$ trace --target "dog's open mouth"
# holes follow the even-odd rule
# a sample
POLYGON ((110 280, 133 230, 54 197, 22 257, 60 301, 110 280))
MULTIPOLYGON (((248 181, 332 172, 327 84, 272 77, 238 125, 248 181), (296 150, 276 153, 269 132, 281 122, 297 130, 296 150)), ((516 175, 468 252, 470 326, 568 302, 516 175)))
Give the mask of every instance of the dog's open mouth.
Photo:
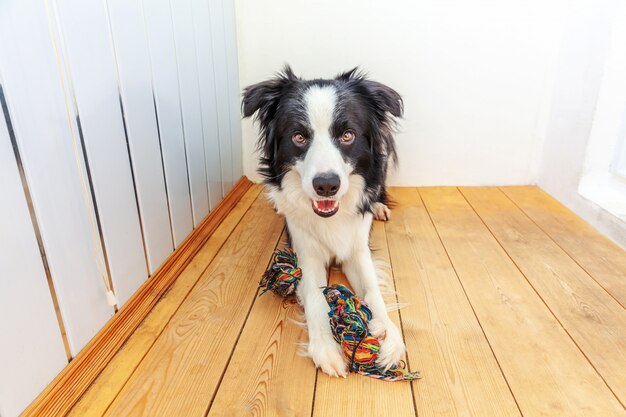
POLYGON ((322 217, 329 217, 337 213, 338 209, 339 209, 339 205, 338 201, 334 200, 312 200, 312 206, 315 213, 322 217))

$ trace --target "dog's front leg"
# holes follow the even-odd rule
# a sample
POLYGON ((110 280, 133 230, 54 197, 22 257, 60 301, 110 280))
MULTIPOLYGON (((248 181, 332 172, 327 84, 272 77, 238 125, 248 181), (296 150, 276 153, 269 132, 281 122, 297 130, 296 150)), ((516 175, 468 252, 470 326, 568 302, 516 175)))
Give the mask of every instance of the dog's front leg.
POLYGON ((307 352, 317 367, 330 376, 347 376, 347 364, 339 345, 334 339, 330 327, 328 313, 330 308, 322 292, 322 287, 327 286, 325 260, 317 258, 315 254, 302 251, 297 251, 300 265, 303 275, 297 291, 298 297, 304 307, 309 339, 307 352))
POLYGON ((359 296, 364 298, 372 312, 372 319, 369 324, 370 333, 381 341, 381 347, 377 361, 378 365, 386 369, 398 363, 406 349, 401 333, 389 317, 380 288, 379 282, 370 250, 367 245, 363 245, 355 251, 352 257, 344 261, 343 266, 344 273, 355 288, 359 288, 359 296))

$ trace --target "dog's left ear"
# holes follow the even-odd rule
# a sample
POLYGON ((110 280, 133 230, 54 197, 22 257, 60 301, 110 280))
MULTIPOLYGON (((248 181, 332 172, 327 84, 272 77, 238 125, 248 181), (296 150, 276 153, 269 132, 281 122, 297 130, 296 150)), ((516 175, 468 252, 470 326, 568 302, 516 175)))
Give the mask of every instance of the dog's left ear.
POLYGON ((356 88, 367 102, 370 108, 376 116, 372 120, 372 124, 370 133, 371 139, 370 145, 372 152, 387 156, 392 163, 397 163, 397 154, 393 137, 393 131, 395 127, 395 122, 394 118, 399 118, 403 116, 404 109, 402 97, 393 89, 381 83, 367 79, 367 75, 355 68, 337 76, 336 79, 347 83, 354 83, 356 88))
POLYGON ((395 90, 381 83, 367 79, 367 74, 361 71, 357 66, 336 76, 336 80, 347 82, 355 82, 364 87, 367 93, 367 97, 372 103, 375 109, 383 113, 389 113, 398 118, 402 117, 404 109, 402 97, 395 90))
POLYGON ((387 86, 378 82, 363 79, 363 83, 366 87, 371 105, 377 114, 379 123, 372 133, 372 150, 388 157, 393 166, 397 163, 398 159, 393 133, 395 129, 395 122, 394 118, 398 118, 402 117, 404 110, 403 101, 399 93, 387 86))
POLYGON ((385 112, 388 112, 394 116, 399 118, 403 116, 404 108, 402 97, 393 89, 381 83, 369 80, 362 80, 363 85, 367 88, 371 99, 374 101, 377 107, 385 112))

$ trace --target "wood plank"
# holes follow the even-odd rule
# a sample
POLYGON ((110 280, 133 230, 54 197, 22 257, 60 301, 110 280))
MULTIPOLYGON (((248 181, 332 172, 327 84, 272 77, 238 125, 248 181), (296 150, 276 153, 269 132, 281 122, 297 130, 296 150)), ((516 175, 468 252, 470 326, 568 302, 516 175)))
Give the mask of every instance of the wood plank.
POLYGON ((415 383, 415 398, 418 416, 521 416, 500 369, 426 210, 416 188, 393 188, 392 197, 397 204, 393 211, 393 218, 386 226, 396 284, 402 303, 407 305, 401 311, 409 356, 412 366, 421 370, 425 378, 415 383))
POLYGON ((463 187, 461 191, 496 238, 563 326, 623 404, 626 403, 626 374, 623 367, 626 362, 626 310, 565 253, 534 223, 497 188, 483 188, 463 187))
POLYGON ((72 417, 97 417, 102 416, 118 394, 163 330, 198 280, 257 197, 261 190, 261 186, 253 186, 235 206, 176 280, 171 287, 116 355, 112 359, 69 414, 72 417))
POLYGON ((625 411, 587 360, 543 303, 492 235, 456 188, 423 188, 420 193, 487 337, 524 416, 568 416, 625 416, 625 411))
POLYGON ((626 252, 583 220, 539 188, 529 186, 527 187, 501 187, 502 191, 519 207, 566 252, 613 296, 622 306, 626 308, 626 252))
MULTIPOLYGON (((303 322, 303 312, 299 304, 284 304, 281 299, 273 294, 269 293, 256 299, 211 408, 208 416, 310 416, 315 387, 316 371, 313 362, 299 353, 303 349, 298 344, 307 340, 306 330, 292 321, 303 322)), ((286 234, 283 234, 280 246, 285 247, 286 234)))
POLYGON ((243 176, 232 191, 181 244, 179 247, 155 273, 99 332, 89 343, 24 412, 22 416, 65 416, 141 323, 211 235, 221 223, 233 207, 253 184, 243 176))
POLYGON ((266 199, 256 200, 160 336, 105 415, 112 416, 204 416, 217 388, 257 292, 256 280, 263 272, 279 238, 284 223, 266 199))
MULTIPOLYGON (((386 382, 351 373, 347 379, 330 377, 320 371, 318 375, 313 416, 338 416, 343 415, 376 416, 390 415, 395 416, 415 416, 410 382, 386 382)), ((377 259, 389 266, 389 256, 383 222, 374 222, 370 242, 377 259)), ((344 274, 338 268, 331 268, 329 284, 342 284, 350 287, 344 274)), ((384 295, 386 303, 393 304, 397 302, 394 292, 390 292, 384 295)), ((396 326, 401 327, 398 311, 389 313, 396 326)), ((389 276, 389 284, 393 289, 393 277, 389 276)))

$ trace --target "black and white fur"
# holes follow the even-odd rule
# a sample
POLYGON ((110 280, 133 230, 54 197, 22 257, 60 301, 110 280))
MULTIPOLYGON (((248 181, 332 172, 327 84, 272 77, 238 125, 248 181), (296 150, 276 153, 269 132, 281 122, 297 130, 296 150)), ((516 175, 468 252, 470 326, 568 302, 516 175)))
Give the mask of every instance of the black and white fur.
POLYGON ((355 293, 367 302, 373 313, 370 328, 373 335, 383 339, 378 364, 386 368, 398 362, 405 350, 401 334, 387 314, 369 245, 369 236, 373 219, 389 219, 385 181, 388 164, 396 162, 396 153, 392 134, 394 119, 403 115, 403 103, 399 94, 385 85, 369 80, 355 69, 331 79, 304 80, 296 77, 290 68, 286 68, 274 78, 248 87, 243 94, 243 117, 255 116, 260 128, 259 147, 262 155, 260 172, 264 175, 267 191, 278 212, 285 216, 292 247, 297 254, 303 277, 297 292, 305 311, 309 338, 307 352, 317 366, 331 376, 347 376, 347 363, 331 333, 328 317, 328 306, 320 288, 326 285, 326 269, 332 261, 340 263, 355 293))

